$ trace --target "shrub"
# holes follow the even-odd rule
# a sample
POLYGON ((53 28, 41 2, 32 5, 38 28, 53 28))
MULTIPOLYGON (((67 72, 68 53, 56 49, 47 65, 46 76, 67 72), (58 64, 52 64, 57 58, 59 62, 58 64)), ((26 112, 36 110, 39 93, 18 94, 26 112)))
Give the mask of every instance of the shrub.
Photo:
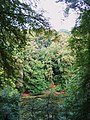
POLYGON ((0 89, 0 116, 1 120, 19 120, 20 114, 20 97, 18 91, 13 89, 10 87, 5 87, 7 88, 2 89, 4 90, 0 89))

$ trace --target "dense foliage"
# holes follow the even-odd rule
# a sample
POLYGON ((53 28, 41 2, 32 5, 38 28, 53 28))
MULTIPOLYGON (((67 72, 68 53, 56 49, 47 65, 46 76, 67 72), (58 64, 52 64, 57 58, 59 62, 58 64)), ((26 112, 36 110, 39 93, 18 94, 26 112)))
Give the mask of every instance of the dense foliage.
POLYGON ((90 1, 88 0, 80 0, 82 1, 77 0, 73 1, 74 0, 68 1, 70 0, 65 0, 68 5, 68 11, 71 8, 78 11, 80 14, 80 18, 79 16, 78 22, 72 31, 72 36, 69 41, 72 50, 72 54, 75 60, 75 61, 72 67, 72 75, 70 84, 68 84, 67 91, 69 96, 66 100, 66 105, 67 109, 69 109, 72 114, 72 115, 67 118, 73 120, 89 120, 90 118, 90 1))
POLYGON ((12 89, 12 87, 8 86, 8 87, 3 89, 2 91, 0 88, 0 119, 3 120, 19 120, 20 118, 20 96, 17 90, 12 89))
POLYGON ((77 104, 74 105, 79 109, 75 110, 75 116, 74 120, 75 119, 81 120, 79 119, 89 120, 90 116, 89 101, 90 103, 90 88, 89 90, 90 86, 90 58, 90 32, 88 27, 90 26, 89 24, 90 22, 88 21, 86 21, 90 19, 85 20, 87 19, 86 18, 90 17, 90 11, 87 11, 83 13, 81 23, 79 27, 74 29, 73 31, 73 35, 75 35, 71 38, 70 42, 73 52, 74 55, 76 60, 74 67, 76 71, 76 75, 77 75, 75 79, 74 77, 74 81, 77 80, 75 81, 79 84, 75 84, 78 85, 77 89, 73 91, 76 93, 75 100, 74 102, 77 101, 77 104), (87 24, 88 22, 88 26, 87 24))
POLYGON ((45 19, 41 14, 37 13, 33 10, 31 2, 30 4, 23 3, 18 0, 1 0, 0 3, 0 66, 1 78, 0 85, 2 85, 3 87, 4 82, 7 82, 7 78, 10 85, 12 85, 12 81, 16 81, 15 79, 17 78, 15 70, 17 69, 18 71, 18 58, 16 56, 16 49, 17 51, 21 51, 20 47, 21 48, 24 47, 26 43, 26 36, 27 30, 25 29, 36 29, 46 27, 48 27, 48 24, 45 19))
POLYGON ((47 24, 46 20, 41 14, 37 13, 36 12, 32 7, 32 2, 30 2, 30 4, 20 2, 19 0, 1 0, 0 3, 0 75, 1 77, 0 86, 3 87, 8 84, 15 87, 15 82, 16 82, 18 78, 17 77, 18 70, 19 68, 20 60, 17 55, 19 51, 22 51, 21 47, 22 48, 24 48, 25 45, 27 40, 26 37, 27 29, 31 30, 32 29, 37 29, 41 28, 48 27, 48 22, 47 24))
MULTIPOLYGON (((69 67, 71 64, 70 57, 69 52, 70 54, 70 49, 68 48, 67 37, 68 39, 68 34, 61 35, 55 31, 47 31, 46 35, 43 30, 37 35, 35 32, 31 31, 33 32, 33 37, 32 35, 31 40, 29 37, 27 44, 25 48, 22 52, 23 52, 23 59, 21 59, 21 68, 19 67, 20 68, 19 71, 20 74, 18 74, 19 76, 19 81, 17 81, 18 86, 17 87, 24 92, 26 91, 26 92, 39 94, 44 91, 48 89, 49 89, 51 84, 54 85, 59 86, 57 85, 61 86, 59 89, 60 92, 60 89, 64 89, 64 88, 66 85, 66 81, 68 81, 67 75, 68 77, 68 71, 69 67), (63 42, 64 37, 66 40, 66 42, 63 42), (68 51, 64 51, 67 47, 68 51), (63 43, 61 44, 61 46, 59 42, 63 43), (57 33, 57 35, 55 34, 57 33), (67 65, 67 69, 66 67, 67 65)), ((22 57, 21 53, 20 56, 21 57, 22 57)), ((19 65, 20 67, 20 64, 19 65)))
MULTIPOLYGON (((61 1, 65 1, 67 5, 66 14, 67 14, 70 8, 75 10, 79 12, 80 16, 77 21, 76 25, 72 31, 71 35, 67 33, 57 32, 53 30, 48 29, 48 24, 45 18, 40 14, 33 10, 33 2, 30 2, 30 4, 24 3, 18 0, 0 0, 0 11, 0 89, 0 117, 2 120, 7 119, 14 120, 19 120, 22 113, 22 119, 27 119, 28 116, 30 120, 31 119, 37 119, 35 118, 42 119, 65 120, 90 120, 90 0, 58 0, 57 2, 61 1), (44 99, 39 98, 39 99, 32 98, 25 101, 26 102, 22 110, 20 103, 20 98, 19 93, 28 95, 32 95, 45 94, 44 99), (66 96, 64 99, 62 96, 63 92, 66 96), (60 96, 56 97, 55 94, 59 94, 60 96), (64 103, 60 103, 61 98, 64 103)), ((24 103, 21 102, 23 106, 24 103)))

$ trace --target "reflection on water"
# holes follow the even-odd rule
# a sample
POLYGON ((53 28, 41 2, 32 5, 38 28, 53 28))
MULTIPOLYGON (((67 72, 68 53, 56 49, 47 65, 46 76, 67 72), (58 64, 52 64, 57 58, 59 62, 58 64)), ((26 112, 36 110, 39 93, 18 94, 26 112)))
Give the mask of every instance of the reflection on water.
POLYGON ((37 96, 36 97, 24 98, 22 99, 22 103, 21 108, 22 106, 21 113, 21 120, 66 120, 67 115, 67 111, 65 110, 64 105, 63 106, 65 96, 63 95, 57 95, 59 96, 51 94, 47 96, 41 96, 43 97, 37 96))

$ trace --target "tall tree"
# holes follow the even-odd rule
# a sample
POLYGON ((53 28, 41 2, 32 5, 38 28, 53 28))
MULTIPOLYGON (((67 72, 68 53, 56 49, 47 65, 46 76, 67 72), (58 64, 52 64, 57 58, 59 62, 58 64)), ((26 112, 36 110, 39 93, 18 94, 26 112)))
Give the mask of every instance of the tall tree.
MULTIPOLYGON (((80 14, 80 16, 78 20, 79 22, 79 24, 75 26, 73 30, 72 31, 72 35, 73 35, 70 41, 70 45, 72 49, 73 54, 76 61, 75 60, 74 68, 76 72, 75 71, 76 76, 73 77, 77 84, 76 83, 75 88, 73 93, 74 93, 73 99, 75 97, 74 101, 73 102, 73 107, 71 107, 72 111, 74 111, 74 117, 73 115, 72 120, 89 120, 90 118, 90 0, 65 0, 68 6, 68 11, 69 9, 69 8, 76 9, 74 10, 79 10, 80 14)), ((70 107, 72 104, 70 103, 69 102, 70 107)))
POLYGON ((12 55, 15 47, 20 47, 26 43, 26 29, 37 29, 43 27, 48 27, 48 24, 46 20, 42 15, 35 12, 36 11, 32 9, 32 4, 27 4, 22 2, 18 0, 1 0, 0 3, 0 62, 1 62, 0 66, 2 66, 4 71, 7 72, 8 75, 12 73, 13 73, 14 63, 14 57, 12 57, 12 55))
POLYGON ((19 68, 14 64, 16 64, 17 58, 15 58, 15 53, 17 48, 17 51, 20 51, 20 48, 25 46, 26 40, 27 29, 36 29, 41 28, 48 27, 48 23, 44 17, 41 14, 37 13, 36 12, 33 8, 32 2, 29 3, 31 4, 24 3, 19 0, 1 0, 0 3, 0 65, 1 77, 4 78, 6 77, 4 76, 14 76, 14 70, 17 68, 15 67, 19 68))

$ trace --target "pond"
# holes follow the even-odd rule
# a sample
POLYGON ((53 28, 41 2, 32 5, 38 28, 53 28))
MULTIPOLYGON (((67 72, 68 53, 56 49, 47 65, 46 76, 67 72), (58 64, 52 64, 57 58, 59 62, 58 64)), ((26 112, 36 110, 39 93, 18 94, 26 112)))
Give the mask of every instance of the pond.
POLYGON ((66 120, 67 114, 67 112, 64 107, 64 100, 65 96, 63 95, 58 95, 50 94, 48 95, 34 96, 28 97, 24 97, 22 98, 21 107, 21 115, 20 119, 23 120, 66 120))

